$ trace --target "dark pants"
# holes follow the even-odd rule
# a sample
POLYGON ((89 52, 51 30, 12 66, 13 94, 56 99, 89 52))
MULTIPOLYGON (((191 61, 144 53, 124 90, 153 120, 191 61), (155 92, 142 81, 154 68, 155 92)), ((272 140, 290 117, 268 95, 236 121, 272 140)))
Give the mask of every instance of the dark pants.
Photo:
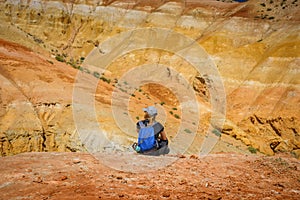
POLYGON ((159 146, 158 148, 154 148, 150 150, 140 153, 146 155, 157 156, 167 154, 171 151, 170 150, 168 147, 168 140, 162 140, 158 142, 159 146))

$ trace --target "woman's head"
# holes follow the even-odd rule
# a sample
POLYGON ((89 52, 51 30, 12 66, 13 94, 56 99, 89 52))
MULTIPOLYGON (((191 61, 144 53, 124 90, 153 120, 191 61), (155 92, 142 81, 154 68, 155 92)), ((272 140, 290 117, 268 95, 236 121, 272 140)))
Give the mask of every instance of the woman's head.
POLYGON ((150 106, 148 107, 143 109, 144 113, 145 111, 144 118, 147 119, 155 119, 155 117, 157 114, 157 110, 154 106, 150 106))

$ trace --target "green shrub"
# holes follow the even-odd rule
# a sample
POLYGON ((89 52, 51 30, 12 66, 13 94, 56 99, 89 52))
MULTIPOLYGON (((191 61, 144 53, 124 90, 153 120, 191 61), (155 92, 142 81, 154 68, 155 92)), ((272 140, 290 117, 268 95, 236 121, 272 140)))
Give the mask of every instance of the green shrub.
POLYGON ((79 67, 73 59, 72 59, 68 62, 66 63, 70 65, 74 68, 77 69, 79 69, 79 67))
POLYGON ((109 85, 111 81, 112 80, 105 78, 107 77, 101 76, 100 79, 101 80, 108 83, 109 85))
POLYGON ((55 59, 60 62, 65 62, 65 58, 61 55, 60 56, 59 54, 55 56, 55 59))
POLYGON ((162 107, 165 103, 166 102, 160 102, 160 104, 162 107))
POLYGON ((248 149, 251 153, 256 154, 257 153, 257 149, 251 146, 249 147, 248 148, 248 149))
POLYGON ((174 114, 173 111, 169 111, 169 112, 172 116, 174 114))
POLYGON ((173 110, 177 110, 177 108, 175 107, 173 108, 171 109, 173 110))
POLYGON ((187 133, 189 133, 189 134, 193 132, 188 129, 183 130, 187 133))
POLYGON ((213 133, 217 136, 220 136, 221 134, 221 132, 217 129, 215 129, 211 132, 213 133))
POLYGON ((175 114, 174 117, 178 119, 180 119, 180 116, 177 114, 175 114))
POLYGON ((93 74, 94 77, 99 78, 100 78, 100 73, 96 71, 94 71, 93 74))
POLYGON ((119 90, 125 93, 127 93, 127 90, 123 89, 124 88, 119 88, 119 90))

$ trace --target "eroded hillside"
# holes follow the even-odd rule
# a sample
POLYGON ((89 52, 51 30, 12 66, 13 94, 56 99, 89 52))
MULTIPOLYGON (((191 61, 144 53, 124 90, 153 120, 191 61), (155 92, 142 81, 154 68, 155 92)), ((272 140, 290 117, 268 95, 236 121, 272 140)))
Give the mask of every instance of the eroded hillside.
MULTIPOLYGON (((183 114, 175 92, 161 85, 147 84, 142 85, 131 94, 129 85, 120 79, 132 70, 145 65, 167 66, 181 75, 183 79, 170 75, 166 80, 172 80, 181 85, 188 84, 196 93, 196 97, 200 105, 199 111, 202 115, 195 121, 187 117, 188 125, 182 129, 183 134, 190 135, 192 123, 199 123, 194 139, 187 152, 198 153, 210 125, 212 116, 212 100, 220 97, 212 95, 212 86, 214 81, 209 74, 197 71, 193 65, 175 53, 167 50, 178 43, 170 37, 160 44, 154 39, 147 41, 152 45, 162 45, 164 49, 140 49, 122 54, 101 69, 101 60, 90 62, 94 58, 92 52, 102 55, 108 52, 100 45, 115 36, 137 29, 170 30, 183 35, 197 42, 206 51, 200 56, 207 56, 215 65, 224 86, 226 101, 226 113, 224 127, 216 127, 223 133, 212 152, 229 151, 249 153, 248 149, 270 155, 279 152, 292 152, 299 157, 300 139, 300 90, 299 85, 300 73, 299 6, 298 0, 274 1, 250 1, 244 2, 207 0, 199 1, 118 1, 3 1, 0 6, 1 32, 1 69, 1 109, 0 140, 2 156, 29 151, 84 151, 85 149, 78 137, 78 129, 84 124, 89 125, 87 132, 97 132, 99 128, 94 122, 100 123, 107 138, 114 142, 104 145, 107 149, 127 151, 131 142, 135 140, 135 136, 125 134, 116 123, 111 108, 111 97, 116 88, 131 96, 128 105, 128 113, 133 122, 128 129, 134 134, 134 121, 142 117, 141 108, 147 105, 157 104, 171 141, 175 138, 183 114), (79 86, 87 95, 95 98, 96 118, 84 104, 77 108, 80 113, 79 118, 74 119, 74 85, 78 79, 78 73, 87 83, 79 86), (95 93, 93 89, 93 85, 97 85, 95 93)), ((124 50, 128 40, 119 42, 115 52, 124 50)), ((162 74, 169 73, 161 68, 161 73, 152 73, 153 79, 159 79, 162 74)), ((204 64, 203 69, 211 67, 204 64)), ((125 106, 117 103, 117 107, 125 106)))

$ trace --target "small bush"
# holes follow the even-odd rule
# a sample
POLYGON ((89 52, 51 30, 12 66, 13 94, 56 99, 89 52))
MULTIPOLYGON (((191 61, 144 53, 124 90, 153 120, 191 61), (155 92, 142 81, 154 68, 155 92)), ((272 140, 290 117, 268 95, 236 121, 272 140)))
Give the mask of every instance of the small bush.
POLYGON ((119 88, 119 90, 125 93, 127 93, 127 90, 123 89, 124 88, 119 88))
POLYGON ((165 103, 166 102, 161 102, 160 104, 162 107, 165 103))
POLYGON ((249 148, 248 146, 248 150, 253 154, 256 154, 257 153, 257 149, 251 146, 249 148))
POLYGON ((100 79, 101 80, 108 83, 109 85, 111 81, 112 80, 105 78, 107 77, 101 76, 100 79))
POLYGON ((173 111, 168 112, 172 115, 174 114, 173 111))
POLYGON ((68 62, 66 63, 70 65, 74 68, 77 69, 79 69, 79 67, 73 59, 72 59, 68 62))
POLYGON ((180 116, 177 114, 175 114, 174 117, 178 119, 180 119, 180 116))
POLYGON ((64 57, 60 55, 56 55, 55 59, 60 62, 65 62, 65 58, 64 57))
POLYGON ((135 94, 131 94, 132 97, 135 97, 135 94))
POLYGON ((94 71, 93 74, 94 77, 99 78, 100 78, 100 73, 96 71, 94 71))
POLYGON ((177 110, 177 108, 175 107, 173 108, 171 109, 173 110, 177 110))
POLYGON ((136 116, 136 119, 139 120, 139 116, 136 116))
POLYGON ((187 133, 190 133, 188 134, 192 133, 192 131, 188 129, 183 130, 187 133))
POLYGON ((221 134, 221 132, 217 129, 215 129, 211 132, 213 133, 217 136, 219 137, 221 134))

